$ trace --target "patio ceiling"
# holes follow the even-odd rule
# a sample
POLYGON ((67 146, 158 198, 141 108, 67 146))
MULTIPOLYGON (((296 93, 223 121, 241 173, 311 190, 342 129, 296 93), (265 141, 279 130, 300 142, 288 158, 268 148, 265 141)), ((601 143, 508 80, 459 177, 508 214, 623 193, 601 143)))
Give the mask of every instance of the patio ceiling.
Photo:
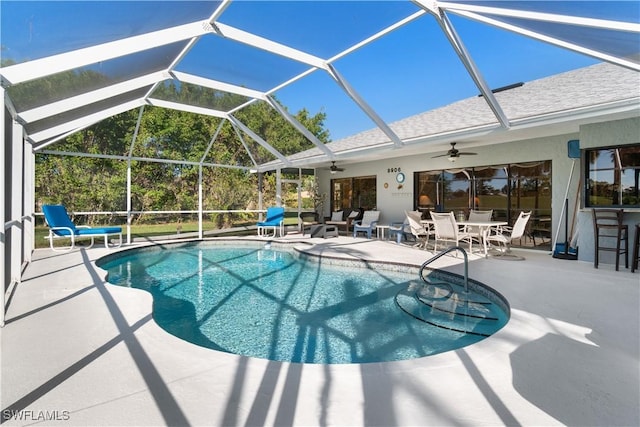
MULTIPOLYGON (((637 2, 441 1, 430 0, 353 2, 255 2, 226 0, 201 2, 2 2, 2 67, 0 71, 5 104, 15 120, 24 126, 26 140, 38 151, 110 116, 149 105, 213 116, 224 120, 274 154, 271 162, 244 166, 261 171, 278 167, 318 165, 342 156, 316 138, 289 113, 314 104, 332 114, 331 107, 338 97, 349 102, 348 114, 365 117, 393 150, 413 142, 388 124, 399 118, 383 111, 375 90, 360 91, 360 82, 369 76, 352 71, 352 63, 364 63, 372 70, 398 59, 390 54, 396 49, 407 56, 391 67, 410 70, 421 66, 423 58, 438 66, 423 71, 426 90, 442 90, 442 75, 453 75, 464 91, 442 96, 444 104, 480 94, 497 127, 508 131, 514 122, 492 90, 503 83, 489 65, 492 60, 473 55, 468 45, 475 45, 474 26, 489 26, 530 38, 635 71, 640 71, 640 27, 637 2), (266 102, 316 146, 312 160, 297 161, 295 155, 287 157, 278 152, 277 144, 239 120, 235 113, 255 102, 266 102), (210 90, 211 98, 186 104, 166 95, 162 89, 172 86, 179 91, 210 90), (393 45, 416 31, 434 42, 425 47, 419 39, 414 46, 393 45), (34 16, 48 15, 51 20, 29 20, 34 16), (33 92, 42 87, 52 90, 33 92)), ((416 96, 416 87, 394 74, 380 83, 394 87, 394 105, 416 96)), ((404 118, 439 106, 425 102, 420 111, 402 112, 404 118)), ((515 72, 512 81, 521 81, 515 72)), ((442 136, 441 144, 451 141, 442 136)))

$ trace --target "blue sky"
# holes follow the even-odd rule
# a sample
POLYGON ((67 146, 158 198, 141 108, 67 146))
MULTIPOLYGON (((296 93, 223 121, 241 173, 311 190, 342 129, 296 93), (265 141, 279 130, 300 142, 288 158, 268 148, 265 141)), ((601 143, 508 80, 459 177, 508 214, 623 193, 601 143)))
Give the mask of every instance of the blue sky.
MULTIPOLYGON (((389 35, 335 63, 336 68, 375 111, 388 123, 476 95, 478 91, 432 17, 424 16, 389 35)), ((23 60, 65 51, 204 18, 214 9, 211 2, 195 4, 182 2, 33 2, 2 0, 2 57, 23 60)), ((411 2, 251 2, 241 1, 232 4, 219 21, 243 29, 324 58, 329 57, 417 10, 411 2)), ((588 57, 455 16, 450 16, 455 28, 490 87, 495 88, 518 82, 525 82, 598 62, 588 57)), ((178 70, 200 74, 263 90, 288 79, 308 67, 277 57, 273 57, 255 49, 234 45, 216 36, 198 44, 179 66, 178 70)), ((326 124, 335 140, 375 126, 324 72, 317 71, 310 76, 275 94, 292 112, 306 107, 312 114, 323 110, 327 115, 326 124)), ((638 1, 613 3, 579 2, 578 9, 583 13, 607 14, 607 18, 631 17, 632 21, 638 22, 638 1)), ((564 4, 553 4, 557 9, 564 4)))

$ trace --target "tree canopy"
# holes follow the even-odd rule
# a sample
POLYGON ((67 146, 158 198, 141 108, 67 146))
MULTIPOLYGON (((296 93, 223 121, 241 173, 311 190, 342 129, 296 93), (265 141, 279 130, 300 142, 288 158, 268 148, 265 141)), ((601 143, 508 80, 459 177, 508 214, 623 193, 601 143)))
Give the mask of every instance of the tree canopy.
MULTIPOLYGON (((132 159, 132 211, 164 210, 198 210, 198 162, 221 165, 254 167, 252 158, 259 164, 272 159, 273 155, 241 131, 237 132, 228 120, 224 123, 207 153, 207 148, 223 119, 163 108, 146 106, 144 110, 139 129, 132 151, 132 157, 147 159, 159 158, 176 161, 169 163, 132 159)), ((36 204, 63 203, 69 210, 84 211, 125 211, 127 206, 126 180, 127 160, 112 158, 75 157, 40 153, 36 155, 36 204)), ((116 156, 128 156, 139 112, 132 110, 104 120, 97 124, 73 134, 53 147, 56 151, 75 152, 116 156)), ((219 166, 203 168, 203 204, 205 210, 237 210, 257 208, 257 177, 243 169, 219 166)), ((234 116, 284 155, 309 148, 313 145, 266 102, 256 102, 239 110, 234 116)), ((204 102, 215 102, 218 108, 235 105, 242 101, 237 95, 223 94, 209 89, 196 91, 189 85, 160 85, 153 97, 198 105, 204 102)), ((329 133, 324 127, 325 113, 312 114, 303 108, 293 116, 322 141, 327 142, 329 133)), ((263 199, 265 204, 275 203, 275 177, 265 176, 263 199)), ((223 227, 231 220, 228 216, 212 215, 218 226, 223 227)), ((137 216, 136 221, 152 220, 148 217, 137 216)))

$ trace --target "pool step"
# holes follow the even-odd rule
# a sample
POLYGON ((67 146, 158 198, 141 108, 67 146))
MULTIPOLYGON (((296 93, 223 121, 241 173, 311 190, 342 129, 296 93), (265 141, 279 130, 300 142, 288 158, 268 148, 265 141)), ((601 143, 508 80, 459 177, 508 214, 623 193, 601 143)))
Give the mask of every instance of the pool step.
POLYGON ((397 306, 407 314, 418 320, 440 328, 466 333, 484 336, 488 336, 495 332, 495 326, 499 319, 492 311, 492 303, 477 296, 470 296, 462 292, 455 291, 450 287, 444 286, 410 288, 404 289, 396 294, 395 301, 397 306))

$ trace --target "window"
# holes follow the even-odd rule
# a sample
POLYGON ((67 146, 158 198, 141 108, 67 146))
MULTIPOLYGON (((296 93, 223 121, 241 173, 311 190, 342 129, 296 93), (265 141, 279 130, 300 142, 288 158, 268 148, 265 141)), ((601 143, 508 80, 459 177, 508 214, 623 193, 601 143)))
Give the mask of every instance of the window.
POLYGON ((507 220, 508 208, 509 183, 508 178, 508 166, 492 166, 488 167, 474 168, 475 188, 475 195, 471 207, 475 209, 486 210, 493 210, 493 219, 498 220, 507 220))
POLYGON ((434 209, 444 211, 461 210, 468 214, 469 209, 493 209, 493 219, 513 222, 521 210, 532 211, 531 227, 545 231, 545 235, 549 233, 551 214, 551 160, 524 163, 488 166, 454 170, 415 172, 414 207, 424 212, 434 209))
POLYGON ((331 211, 336 211, 350 208, 353 209, 361 208, 365 210, 369 210, 374 209, 377 205, 376 176, 367 176, 365 177, 359 177, 335 179, 331 180, 331 211))
POLYGON ((640 144, 625 146, 585 150, 585 172, 586 176, 585 183, 585 207, 640 207, 639 181, 640 175, 640 144))
POLYGON ((529 231, 534 239, 534 245, 536 237, 551 239, 551 203, 552 197, 551 186, 551 161, 546 161, 514 164, 510 165, 509 172, 510 179, 509 190, 509 208, 508 217, 511 223, 515 222, 520 211, 531 211, 532 213, 528 226, 529 231))
POLYGON ((472 195, 471 186, 471 174, 466 170, 453 172, 445 171, 443 173, 442 185, 443 205, 448 210, 465 210, 469 208, 472 195))

